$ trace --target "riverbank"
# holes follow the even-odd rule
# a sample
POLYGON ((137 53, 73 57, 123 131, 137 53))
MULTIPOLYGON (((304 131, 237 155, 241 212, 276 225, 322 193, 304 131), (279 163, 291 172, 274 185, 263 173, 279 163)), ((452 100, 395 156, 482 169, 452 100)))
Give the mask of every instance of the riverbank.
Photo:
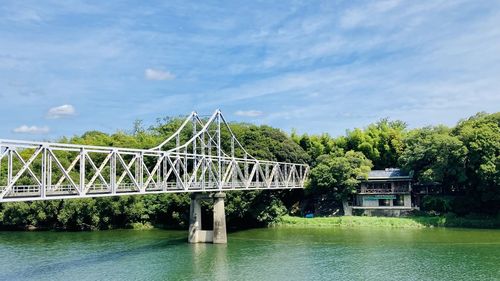
POLYGON ((438 227, 452 227, 475 228, 500 229, 500 218, 471 219, 452 216, 438 216, 426 217, 422 216, 408 217, 377 217, 355 216, 322 217, 308 218, 287 216, 283 216, 276 225, 281 226, 314 227, 375 227, 398 228, 415 228, 438 227))
MULTIPOLYGON (((334 228, 337 227, 369 227, 392 228, 417 228, 440 227, 475 228, 490 229, 500 229, 500 218, 467 218, 452 216, 422 216, 400 217, 383 217, 351 216, 318 217, 310 218, 296 217, 287 215, 280 218, 278 222, 270 225, 272 226, 334 228)), ((131 229, 136 230, 150 230, 154 229, 173 230, 184 230, 184 228, 166 225, 154 225, 148 222, 144 223, 137 223, 128 224, 124 227, 111 227, 103 230, 131 229)), ((28 225, 23 227, 2 227, 0 230, 7 231, 45 231, 49 230, 66 231, 70 229, 43 227, 36 227, 32 225, 28 225)), ((77 230, 81 231, 98 230, 87 226, 83 226, 77 230)), ((75 231, 74 228, 69 231, 75 231)))

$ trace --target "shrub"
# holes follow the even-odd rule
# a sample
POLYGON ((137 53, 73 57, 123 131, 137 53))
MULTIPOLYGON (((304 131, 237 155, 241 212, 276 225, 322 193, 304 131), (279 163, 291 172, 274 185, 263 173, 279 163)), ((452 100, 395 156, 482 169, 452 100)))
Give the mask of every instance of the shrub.
POLYGON ((422 204, 422 210, 427 211, 434 211, 440 213, 446 213, 452 210, 451 205, 451 199, 447 197, 441 196, 428 196, 430 195, 423 197, 422 204))

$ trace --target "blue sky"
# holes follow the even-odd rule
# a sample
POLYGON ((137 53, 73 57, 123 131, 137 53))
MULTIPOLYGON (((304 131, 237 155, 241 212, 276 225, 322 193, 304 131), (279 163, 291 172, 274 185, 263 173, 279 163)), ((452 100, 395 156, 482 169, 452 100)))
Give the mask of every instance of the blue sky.
POLYGON ((43 140, 83 133, 88 130, 114 131, 131 128, 134 120, 142 119, 146 125, 154 124, 157 118, 187 114, 194 110, 207 115, 220 107, 228 120, 268 124, 289 131, 294 127, 300 133, 327 132, 335 136, 350 128, 361 127, 384 117, 403 120, 413 127, 435 124, 452 124, 479 111, 495 112, 500 110, 500 1, 433 1, 267 1, 260 2, 164 1, 115 2, 111 1, 2 1, 0 12, 0 138, 30 139, 43 140))

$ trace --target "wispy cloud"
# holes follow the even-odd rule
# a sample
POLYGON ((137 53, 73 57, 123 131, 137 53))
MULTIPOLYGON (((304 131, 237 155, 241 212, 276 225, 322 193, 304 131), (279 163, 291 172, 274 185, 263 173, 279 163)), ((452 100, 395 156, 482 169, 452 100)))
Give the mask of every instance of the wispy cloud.
POLYGON ((254 110, 239 110, 235 112, 235 115, 245 117, 258 117, 263 115, 263 113, 262 111, 254 110))
POLYGON ((14 21, 32 23, 37 23, 42 21, 42 18, 38 12, 33 10, 20 9, 20 10, 13 12, 7 19, 14 21))
POLYGON ((149 68, 145 70, 145 78, 148 80, 160 80, 158 81, 167 80, 171 80, 175 79, 175 75, 168 71, 165 71, 157 69, 156 69, 149 68))
POLYGON ((373 18, 377 18, 397 7, 401 2, 400 0, 387 0, 385 1, 379 1, 373 2, 366 4, 361 4, 356 7, 347 10, 343 15, 340 20, 340 25, 345 28, 354 28, 360 25, 373 25, 373 18))
POLYGON ((50 108, 47 113, 47 118, 52 119, 56 119, 73 116, 76 114, 75 107, 69 104, 59 106, 50 108))
POLYGON ((14 129, 13 130, 14 133, 31 134, 45 134, 49 133, 50 129, 46 126, 41 127, 37 126, 33 126, 23 125, 14 129))

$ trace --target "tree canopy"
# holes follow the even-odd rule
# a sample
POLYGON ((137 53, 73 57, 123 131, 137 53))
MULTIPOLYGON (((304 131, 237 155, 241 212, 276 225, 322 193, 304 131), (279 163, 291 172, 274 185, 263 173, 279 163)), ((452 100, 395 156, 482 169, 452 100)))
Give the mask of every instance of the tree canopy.
POLYGON ((415 171, 416 179, 421 183, 439 183, 451 190, 459 188, 466 181, 465 166, 466 157, 468 150, 459 138, 450 134, 451 130, 443 126, 437 127, 428 127, 411 131, 405 140, 406 148, 399 158, 399 161, 403 168, 415 171))
POLYGON ((329 154, 322 155, 318 157, 317 164, 311 171, 310 179, 311 185, 315 192, 326 193, 333 193, 339 200, 346 199, 349 195, 354 193, 360 180, 367 177, 368 173, 373 165, 371 161, 365 157, 363 153, 354 151, 352 150, 340 155, 329 154))

